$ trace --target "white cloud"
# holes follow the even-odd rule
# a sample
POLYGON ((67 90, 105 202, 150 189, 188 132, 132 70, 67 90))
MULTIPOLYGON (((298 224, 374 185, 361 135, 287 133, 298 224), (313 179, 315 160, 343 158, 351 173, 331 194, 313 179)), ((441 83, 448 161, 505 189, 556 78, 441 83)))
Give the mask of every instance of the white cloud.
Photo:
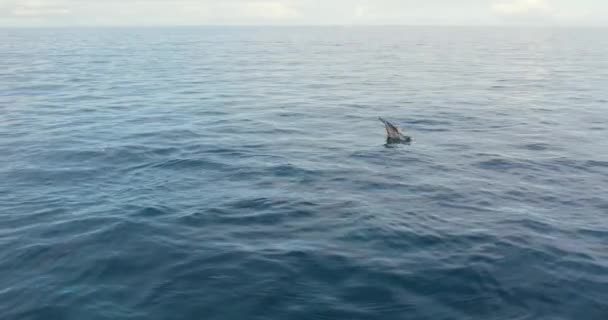
POLYGON ((512 16, 513 15, 521 15, 544 14, 552 14, 552 8, 546 0, 513 0, 508 2, 503 2, 494 4, 492 8, 494 12, 500 15, 512 16))
POLYGON ((71 13, 71 11, 67 6, 65 2, 61 1, 28 0, 17 0, 9 3, 9 11, 11 15, 18 17, 33 17, 67 15, 71 13))
POLYGON ((590 24, 605 25, 608 12, 608 1, 602 0, 398 0, 0 0, 0 26, 26 26, 30 25, 69 26, 110 25, 136 26, 189 25, 302 25, 369 24, 373 25, 392 24, 419 25, 523 25, 533 24, 554 25, 559 24, 586 25, 590 24))
POLYGON ((551 5, 548 0, 509 0, 511 1, 495 3, 492 7, 492 12, 504 22, 502 23, 521 25, 549 25, 558 24, 563 21, 563 17, 558 10, 551 5))
POLYGON ((247 3, 242 6, 242 11, 245 16, 260 18, 277 19, 285 19, 294 18, 298 16, 297 11, 293 8, 286 4, 278 1, 272 2, 259 2, 247 3))
POLYGON ((366 6, 360 4, 355 7, 355 17, 357 18, 361 18, 365 16, 368 10, 366 6))

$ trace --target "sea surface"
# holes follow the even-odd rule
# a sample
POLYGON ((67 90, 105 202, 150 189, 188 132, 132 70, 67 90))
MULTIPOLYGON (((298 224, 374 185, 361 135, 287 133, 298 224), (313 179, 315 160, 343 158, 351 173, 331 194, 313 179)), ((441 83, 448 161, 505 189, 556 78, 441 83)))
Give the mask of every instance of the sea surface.
POLYGON ((608 29, 374 27, 209 27, 205 28, 89 29, 0 29, 0 319, 4 320, 361 319, 608 320, 608 29), (379 115, 401 126, 414 139, 410 145, 385 145, 385 133, 379 115))

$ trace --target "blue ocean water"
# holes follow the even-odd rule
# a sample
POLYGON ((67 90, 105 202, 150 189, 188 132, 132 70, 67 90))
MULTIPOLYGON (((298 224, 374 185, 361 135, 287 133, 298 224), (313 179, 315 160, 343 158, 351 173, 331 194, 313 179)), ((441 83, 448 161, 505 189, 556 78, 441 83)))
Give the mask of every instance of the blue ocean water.
POLYGON ((383 319, 608 319, 608 36, 601 29, 543 29, 360 27, 206 28, 126 29, 7 29, 0 31, 0 319, 48 320, 61 319, 383 319), (386 147, 380 115, 400 125, 414 138, 413 144, 386 147))

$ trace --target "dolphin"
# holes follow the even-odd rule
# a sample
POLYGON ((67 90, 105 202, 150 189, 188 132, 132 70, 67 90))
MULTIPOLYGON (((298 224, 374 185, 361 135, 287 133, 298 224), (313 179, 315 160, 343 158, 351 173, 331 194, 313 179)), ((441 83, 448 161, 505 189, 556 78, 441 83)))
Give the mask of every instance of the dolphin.
POLYGON ((387 134, 387 139, 386 143, 389 144, 410 143, 411 141, 411 137, 407 136, 404 135, 399 127, 387 121, 380 117, 379 119, 385 126, 385 127, 387 134))

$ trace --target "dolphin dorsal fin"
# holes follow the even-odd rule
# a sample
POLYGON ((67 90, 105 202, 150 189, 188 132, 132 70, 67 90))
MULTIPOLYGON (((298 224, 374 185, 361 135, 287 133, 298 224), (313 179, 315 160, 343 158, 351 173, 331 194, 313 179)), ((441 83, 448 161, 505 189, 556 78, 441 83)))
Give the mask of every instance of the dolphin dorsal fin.
POLYGON ((380 117, 379 120, 384 123, 388 138, 393 139, 399 139, 403 138, 403 135, 400 129, 396 126, 380 117))

